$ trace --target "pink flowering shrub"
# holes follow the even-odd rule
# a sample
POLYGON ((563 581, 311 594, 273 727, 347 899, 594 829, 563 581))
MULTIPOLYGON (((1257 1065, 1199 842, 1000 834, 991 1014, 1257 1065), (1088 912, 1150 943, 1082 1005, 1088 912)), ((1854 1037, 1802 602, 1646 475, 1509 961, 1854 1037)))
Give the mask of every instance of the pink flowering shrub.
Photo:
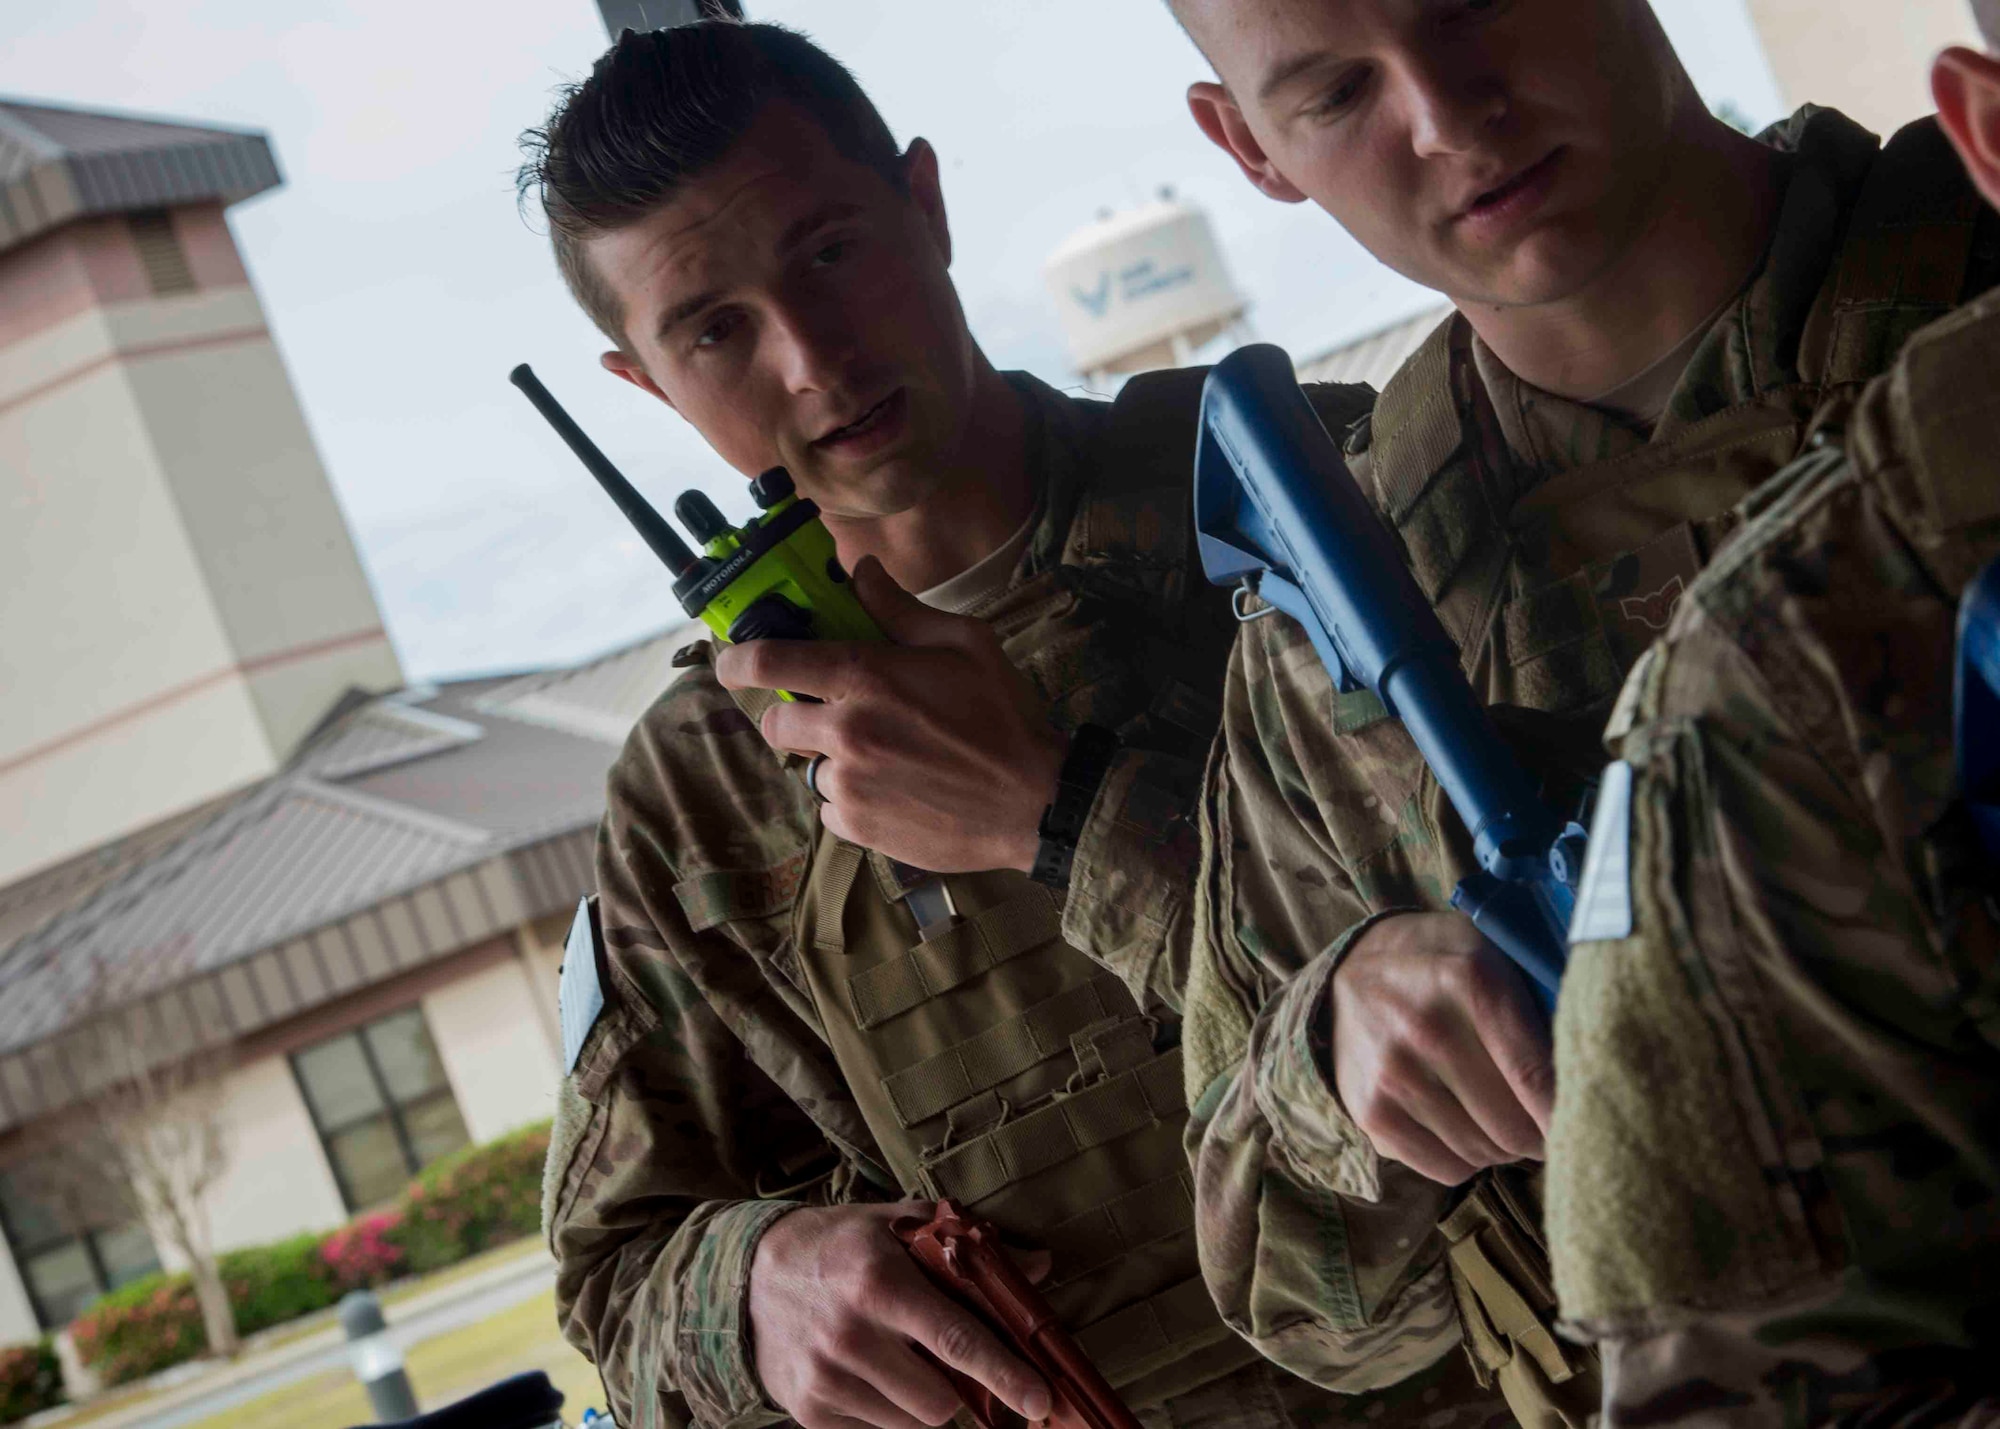
POLYGON ((399 1208, 368 1214, 327 1235, 319 1247, 319 1255, 329 1277, 341 1292, 383 1284, 402 1268, 408 1258, 405 1249, 395 1239, 404 1218, 399 1208))

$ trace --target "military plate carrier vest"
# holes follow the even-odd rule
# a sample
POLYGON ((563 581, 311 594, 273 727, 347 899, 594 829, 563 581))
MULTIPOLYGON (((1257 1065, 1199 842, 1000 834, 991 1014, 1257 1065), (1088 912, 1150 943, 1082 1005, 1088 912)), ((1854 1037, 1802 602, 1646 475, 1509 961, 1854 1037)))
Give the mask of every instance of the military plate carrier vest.
MULTIPOLYGON (((1016 871, 930 876, 821 832, 793 919, 794 944, 826 1037, 896 1183, 909 1196, 952 1199, 1027 1246, 1047 1247, 1054 1265, 1043 1288, 1066 1325, 1127 1402, 1142 1407, 1210 1382, 1258 1358, 1220 1319, 1200 1275, 1194 1241, 1192 1184, 1181 1135, 1186 1116, 1177 1022, 1148 1016, 1119 979, 1062 940, 1060 898, 1016 871)), ((1232 623, 1220 592, 1187 619, 1191 554, 1189 479, 1202 372, 1184 371, 1133 378, 1076 462, 1077 509, 1061 564, 1028 578, 982 611, 1065 727, 1091 721, 1200 760, 1213 733, 1232 623)), ((738 700, 754 720, 764 703, 738 700)))
MULTIPOLYGON (((1737 505, 1797 457, 1822 421, 1889 366, 1908 337, 1965 300, 1980 202, 1933 121, 1901 130, 1860 180, 1839 247, 1800 335, 1794 372, 1759 374, 1756 395, 1616 458, 1565 470, 1520 495, 1512 473, 1487 470, 1479 424, 1496 420, 1472 363, 1464 320, 1448 320, 1400 370, 1348 447, 1355 473, 1405 543, 1412 570, 1462 650, 1466 670, 1491 704, 1525 707, 1573 720, 1570 745, 1592 755, 1624 675, 1700 567, 1738 525, 1737 505), (1563 540, 1550 540, 1551 513, 1563 513, 1563 540)), ((1555 1338, 1555 1299, 1540 1222, 1541 1175, 1510 1169, 1482 1176, 1442 1225, 1468 1349, 1484 1377, 1497 1378, 1521 1422, 1530 1428, 1588 1423, 1601 1398, 1594 1352, 1555 1338)), ((1356 729, 1371 718, 1368 692, 1334 696, 1336 723, 1356 729)))

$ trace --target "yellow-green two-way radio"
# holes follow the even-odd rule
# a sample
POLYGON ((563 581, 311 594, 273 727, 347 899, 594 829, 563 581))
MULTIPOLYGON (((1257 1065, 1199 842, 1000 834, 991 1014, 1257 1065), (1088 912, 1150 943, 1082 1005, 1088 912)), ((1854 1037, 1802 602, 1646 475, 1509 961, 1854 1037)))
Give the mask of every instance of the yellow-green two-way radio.
MULTIPOLYGON (((759 639, 882 640, 884 636, 855 596, 815 502, 796 493, 791 477, 782 467, 768 470, 751 482, 751 493, 762 513, 735 529, 704 494, 690 489, 678 498, 674 511, 704 548, 698 556, 589 439, 524 363, 509 375, 600 484, 674 577, 673 591, 689 615, 702 621, 721 639, 730 644, 759 639)), ((808 698, 780 691, 781 699, 808 698)))

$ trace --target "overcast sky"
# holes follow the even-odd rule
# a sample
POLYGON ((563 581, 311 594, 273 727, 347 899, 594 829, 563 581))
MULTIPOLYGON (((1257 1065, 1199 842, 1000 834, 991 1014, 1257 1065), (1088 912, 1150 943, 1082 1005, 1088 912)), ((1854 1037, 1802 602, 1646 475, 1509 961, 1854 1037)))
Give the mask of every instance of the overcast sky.
MULTIPOLYGON (((592 0, 345 0, 8 0, 0 9, 0 94, 260 128, 270 134, 287 184, 232 211, 232 223, 410 676, 517 668, 585 657, 679 619, 664 573, 504 377, 527 359, 611 456, 663 507, 686 485, 705 486, 734 515, 749 509, 739 481, 672 415, 597 369, 601 340, 563 293, 540 233, 515 213, 515 135, 544 116, 555 85, 583 75, 607 41, 592 0)), ((921 133, 941 152, 960 289, 976 334, 993 360, 1072 386, 1039 272, 1045 254, 1103 207, 1132 204, 1167 183, 1208 208, 1258 334, 1304 357, 1424 305, 1429 295, 1375 265, 1316 210, 1262 201, 1195 132, 1180 97, 1201 63, 1157 0, 749 0, 752 15, 804 28, 854 70, 902 141, 921 133)), ((1709 102, 1727 101, 1757 124, 1779 117, 1780 100, 1739 0, 1655 0, 1709 102)))

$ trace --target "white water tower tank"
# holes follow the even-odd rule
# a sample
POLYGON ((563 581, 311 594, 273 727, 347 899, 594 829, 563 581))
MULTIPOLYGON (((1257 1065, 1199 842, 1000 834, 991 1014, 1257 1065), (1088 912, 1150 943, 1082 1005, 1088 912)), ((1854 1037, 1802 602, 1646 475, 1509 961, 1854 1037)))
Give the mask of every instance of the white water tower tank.
POLYGON ((1228 276, 1204 211, 1163 189, 1159 200, 1102 217, 1062 242, 1044 265, 1044 279, 1057 306, 1070 359, 1076 371, 1087 374, 1126 373, 1187 363, 1197 347, 1240 323, 1248 306, 1228 276))

